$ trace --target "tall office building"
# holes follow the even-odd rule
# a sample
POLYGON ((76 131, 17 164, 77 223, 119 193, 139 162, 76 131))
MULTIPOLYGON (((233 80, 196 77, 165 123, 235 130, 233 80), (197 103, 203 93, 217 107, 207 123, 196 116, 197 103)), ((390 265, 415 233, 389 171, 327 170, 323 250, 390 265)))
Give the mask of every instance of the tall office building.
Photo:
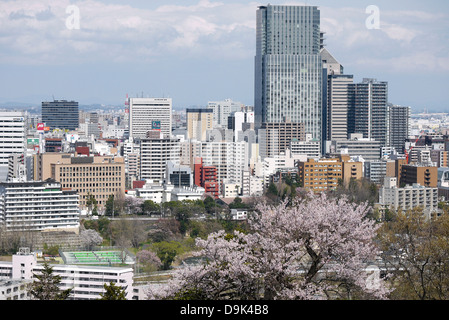
POLYGON ((42 116, 42 122, 48 127, 52 130, 56 128, 62 129, 73 130, 77 129, 79 126, 79 109, 78 102, 73 101, 61 100, 55 100, 50 102, 42 102, 42 108, 41 112, 42 116))
POLYGON ((170 138, 172 127, 172 98, 129 98, 128 102, 129 108, 129 137, 136 138, 145 138, 148 131, 153 130, 160 130, 164 137, 165 138, 170 138))
POLYGON ((14 154, 23 155, 26 150, 26 120, 25 115, 21 112, 0 112, 0 181, 6 181, 8 176, 9 157, 14 154))
POLYGON ((328 75, 327 90, 327 120, 326 133, 328 141, 337 140, 339 141, 348 139, 348 112, 351 99, 349 92, 349 84, 353 83, 353 75, 336 74, 328 75))
POLYGON ((405 106, 391 105, 389 108, 390 142, 390 146, 395 148, 397 152, 402 153, 404 152, 405 143, 406 139, 408 139, 410 131, 410 125, 411 107, 405 106))
POLYGON ((375 79, 366 78, 360 83, 349 84, 349 88, 352 101, 351 100, 348 121, 348 133, 362 133, 364 138, 373 139, 381 143, 381 147, 389 146, 389 126, 388 83, 383 81, 378 81, 375 79))
POLYGON ((306 133, 312 134, 313 138, 321 140, 322 128, 322 79, 323 75, 322 58, 320 54, 321 45, 320 20, 320 12, 317 6, 268 5, 259 7, 257 13, 255 72, 255 103, 256 127, 260 129, 261 123, 282 122, 286 120, 297 123, 304 123, 306 133))
POLYGON ((326 48, 321 48, 321 54, 323 62, 323 120, 323 140, 331 141, 340 140, 346 140, 348 137, 348 112, 351 99, 350 93, 348 85, 353 83, 353 75, 348 75, 344 74, 343 67, 330 53, 326 48))

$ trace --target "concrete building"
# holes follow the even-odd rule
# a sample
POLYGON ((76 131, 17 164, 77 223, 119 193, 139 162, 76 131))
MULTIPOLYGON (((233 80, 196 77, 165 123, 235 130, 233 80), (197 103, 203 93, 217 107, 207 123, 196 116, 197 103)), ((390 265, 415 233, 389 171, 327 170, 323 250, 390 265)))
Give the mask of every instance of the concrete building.
POLYGON ((310 134, 306 134, 306 137, 304 141, 296 139, 292 139, 290 143, 290 148, 292 155, 305 155, 308 157, 320 157, 321 155, 321 142, 316 139, 312 139, 312 138, 310 134))
POLYGON ((132 185, 132 182, 137 180, 140 176, 140 142, 135 142, 133 138, 131 138, 124 142, 122 147, 125 164, 125 174, 127 185, 132 185))
POLYGON ((206 131, 213 129, 213 109, 203 109, 197 108, 199 109, 186 108, 187 124, 187 139, 195 139, 201 141, 206 141, 206 131))
POLYGON ((301 161, 298 166, 299 172, 299 180, 302 184, 304 189, 316 192, 320 192, 334 189, 338 186, 339 182, 343 180, 343 171, 342 162, 336 158, 325 158, 316 160, 312 158, 305 161, 301 161))
POLYGON ((384 207, 396 210, 401 209, 405 211, 419 207, 423 209, 425 213, 430 214, 438 209, 438 188, 434 187, 426 187, 418 184, 408 185, 402 188, 397 187, 397 181, 395 177, 385 177, 383 186, 379 189, 379 204, 384 207))
POLYGON ((159 204, 168 201, 165 197, 165 189, 163 184, 161 183, 154 183, 150 180, 149 181, 148 179, 142 188, 137 188, 135 189, 136 193, 136 196, 143 199, 144 200, 150 200, 154 202, 159 204))
POLYGON ((228 124, 227 128, 234 131, 234 140, 235 142, 244 140, 245 132, 251 130, 254 132, 254 111, 239 111, 237 112, 233 112, 228 118, 228 124))
POLYGON ((53 100, 55 101, 42 102, 42 109, 41 113, 42 117, 42 122, 48 127, 52 130, 57 128, 59 129, 74 130, 79 127, 79 109, 78 102, 73 101, 61 100, 53 100))
MULTIPOLYGON (((272 123, 262 123, 261 127, 258 131, 260 156, 262 160, 267 157, 272 157, 280 154, 290 147, 291 141, 295 139, 301 141, 305 141, 306 139, 305 128, 303 123, 296 123, 285 121, 286 122, 272 123)), ((309 133, 309 142, 313 136, 309 133)))
POLYGON ((286 151, 278 155, 269 158, 265 158, 262 163, 263 164, 262 175, 264 179, 265 186, 269 186, 268 185, 270 181, 270 176, 274 175, 277 172, 281 170, 294 168, 297 172, 298 163, 307 161, 307 155, 293 155, 288 148, 286 151))
MULTIPOLYGON (((130 267, 112 267, 54 264, 52 266, 53 270, 53 274, 61 277, 61 282, 59 285, 60 290, 72 289, 69 300, 98 300, 101 294, 105 292, 104 285, 112 283, 124 289, 126 299, 130 301, 133 297, 133 269, 130 267)), ((38 274, 43 270, 44 266, 37 261, 36 253, 21 249, 18 253, 12 256, 12 261, 0 261, 0 269, 2 273, 0 277, 1 280, 12 281, 25 285, 33 281, 33 275, 38 274)), ((12 300, 27 300, 32 297, 23 292, 18 290, 16 295, 10 295, 12 300)), ((0 293, 0 300, 2 295, 0 293)))
POLYGON ((228 124, 228 118, 231 114, 235 112, 242 111, 245 109, 245 105, 240 102, 236 102, 231 99, 227 99, 220 101, 209 101, 208 104, 207 109, 213 109, 213 127, 223 128, 227 128, 228 124))
POLYGON ((0 181, 6 181, 8 176, 9 157, 13 154, 24 154, 26 150, 26 138, 27 134, 26 125, 26 118, 24 113, 20 112, 0 112, 0 181))
POLYGON ((23 230, 37 231, 52 230, 78 231, 80 224, 79 195, 74 191, 68 191, 63 189, 60 183, 53 180, 45 180, 47 181, 27 182, 5 182, 0 184, 0 223, 4 225, 8 231, 23 230))
POLYGON ((442 168, 438 168, 438 192, 439 196, 444 197, 444 200, 447 201, 449 200, 449 168, 447 167, 440 167, 442 168))
POLYGON ((26 181, 28 178, 28 171, 32 169, 29 166, 27 160, 26 162, 27 157, 23 154, 13 153, 15 154, 10 155, 8 163, 8 174, 7 181, 11 181, 15 179, 21 180, 22 181, 26 181))
POLYGON ((410 134, 410 127, 411 107, 407 106, 390 105, 389 108, 389 140, 390 138, 389 145, 395 148, 398 152, 404 154, 405 142, 408 138, 410 134))
POLYGON ((166 182, 171 184, 176 187, 190 187, 194 185, 194 179, 192 169, 188 166, 179 165, 179 161, 175 161, 169 160, 166 165, 166 182))
POLYGON ((349 89, 352 96, 352 101, 348 117, 348 133, 362 133, 364 138, 373 139, 379 142, 381 146, 388 146, 390 141, 389 138, 389 117, 388 94, 388 82, 381 81, 366 78, 360 83, 349 84, 349 89))
POLYGON ((321 141, 322 127, 322 105, 323 66, 320 52, 321 46, 320 12, 317 6, 271 5, 260 6, 257 11, 256 38, 255 73, 255 118, 256 128, 260 128, 263 123, 281 123, 287 120, 293 123, 303 123, 305 132, 312 134, 312 137, 321 141))
POLYGON ((200 157, 204 166, 214 166, 217 171, 217 180, 220 186, 224 180, 231 180, 241 184, 242 175, 242 171, 248 168, 249 159, 248 156, 248 146, 246 142, 196 142, 198 147, 192 149, 198 153, 193 156, 196 157, 200 157))
POLYGON ((129 137, 138 138, 146 138, 147 131, 154 130, 160 130, 164 138, 170 138, 172 130, 172 98, 129 98, 128 102, 129 106, 129 137))
POLYGON ((400 184, 403 185, 403 184, 408 185, 419 184, 422 186, 436 188, 438 184, 438 169, 436 166, 432 166, 415 164, 414 165, 410 164, 403 164, 401 170, 401 177, 400 184))
POLYGON ((196 156, 194 166, 194 185, 202 187, 205 189, 205 193, 210 195, 215 198, 219 198, 220 189, 220 185, 218 179, 217 168, 214 166, 207 166, 203 165, 202 158, 196 156))
POLYGON ((334 141, 348 140, 348 111, 350 107, 351 100, 349 88, 349 84, 353 84, 353 75, 335 74, 328 75, 327 90, 327 122, 326 139, 329 141, 336 140, 334 141))
POLYGON ((123 157, 103 156, 77 157, 72 154, 57 153, 47 154, 36 154, 35 161, 35 180, 44 180, 51 178, 61 183, 63 189, 77 191, 80 196, 80 206, 82 209, 86 208, 88 197, 93 196, 97 201, 98 209, 103 208, 108 198, 111 194, 124 198, 125 194, 125 165, 123 157))
POLYGON ((382 184, 383 181, 387 174, 387 165, 388 161, 384 159, 380 159, 378 160, 366 161, 364 164, 364 176, 371 182, 378 184, 382 184))
POLYGON ((166 178, 166 166, 168 161, 174 161, 178 162, 180 158, 180 148, 179 139, 171 138, 144 138, 140 140, 140 180, 152 180, 156 182, 163 182, 166 178))
POLYGON ((351 156, 360 156, 367 161, 377 160, 380 159, 381 149, 381 142, 371 139, 362 137, 362 134, 358 133, 359 134, 350 134, 349 139, 345 140, 337 141, 332 141, 331 145, 328 152, 331 153, 339 153, 343 152, 348 154, 351 156))

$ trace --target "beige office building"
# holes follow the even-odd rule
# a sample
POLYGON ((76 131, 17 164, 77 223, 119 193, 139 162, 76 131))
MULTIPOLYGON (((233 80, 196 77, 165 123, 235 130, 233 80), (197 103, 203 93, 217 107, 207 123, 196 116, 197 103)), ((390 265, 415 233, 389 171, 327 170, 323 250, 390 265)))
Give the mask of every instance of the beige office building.
POLYGON ((189 109, 189 107, 186 111, 187 121, 187 139, 195 139, 199 141, 206 141, 206 130, 213 130, 213 109, 189 109))
POLYGON ((67 154, 44 154, 36 155, 35 163, 38 167, 35 173, 37 180, 44 180, 51 178, 61 183, 62 190, 72 190, 77 191, 80 196, 80 207, 83 209, 87 207, 86 203, 89 194, 93 195, 97 201, 98 210, 104 208, 106 202, 111 194, 118 198, 125 198, 125 163, 122 157, 101 156, 89 157, 78 157, 67 154))

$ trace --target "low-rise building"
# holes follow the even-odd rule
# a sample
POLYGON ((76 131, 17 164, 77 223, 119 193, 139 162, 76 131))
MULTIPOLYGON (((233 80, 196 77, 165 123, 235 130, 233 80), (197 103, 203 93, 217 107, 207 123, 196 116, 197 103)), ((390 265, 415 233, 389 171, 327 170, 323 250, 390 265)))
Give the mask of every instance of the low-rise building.
MULTIPOLYGON (((51 266, 53 270, 53 274, 62 277, 59 286, 60 290, 72 289, 69 300, 98 300, 101 294, 105 292, 104 285, 112 283, 124 289, 126 299, 130 301, 133 297, 133 269, 130 267, 112 267, 53 264, 51 266)), ((3 281, 3 286, 0 282, 0 289, 6 287, 6 293, 0 292, 0 299, 27 300, 31 298, 29 295, 22 294, 24 290, 20 290, 20 285, 25 285, 33 281, 35 274, 39 274, 44 268, 43 264, 38 263, 36 254, 30 251, 25 248, 21 248, 19 252, 12 256, 12 261, 0 261, 0 269, 2 272, 0 275, 0 280, 3 281), (13 290, 17 288, 17 295, 11 295, 7 288, 13 290), (10 285, 6 281, 12 281, 10 285)))
POLYGON ((438 188, 434 187, 428 187, 417 184, 407 185, 404 187, 397 187, 397 181, 395 177, 384 177, 384 184, 379 191, 379 204, 385 208, 391 208, 395 210, 401 209, 405 211, 413 208, 421 207, 426 214, 430 214, 438 210, 438 188))

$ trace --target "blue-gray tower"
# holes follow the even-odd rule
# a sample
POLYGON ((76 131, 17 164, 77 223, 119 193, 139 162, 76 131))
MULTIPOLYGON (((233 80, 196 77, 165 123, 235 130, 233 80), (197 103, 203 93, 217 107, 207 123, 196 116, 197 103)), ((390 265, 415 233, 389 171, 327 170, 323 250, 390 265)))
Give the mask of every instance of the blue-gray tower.
POLYGON ((320 30, 320 10, 315 6, 268 5, 259 7, 257 11, 256 49, 255 64, 255 117, 256 127, 260 128, 262 123, 277 123, 286 121, 304 124, 305 132, 312 134, 313 138, 321 140, 322 130, 322 104, 323 68, 320 46, 321 37, 320 30))

